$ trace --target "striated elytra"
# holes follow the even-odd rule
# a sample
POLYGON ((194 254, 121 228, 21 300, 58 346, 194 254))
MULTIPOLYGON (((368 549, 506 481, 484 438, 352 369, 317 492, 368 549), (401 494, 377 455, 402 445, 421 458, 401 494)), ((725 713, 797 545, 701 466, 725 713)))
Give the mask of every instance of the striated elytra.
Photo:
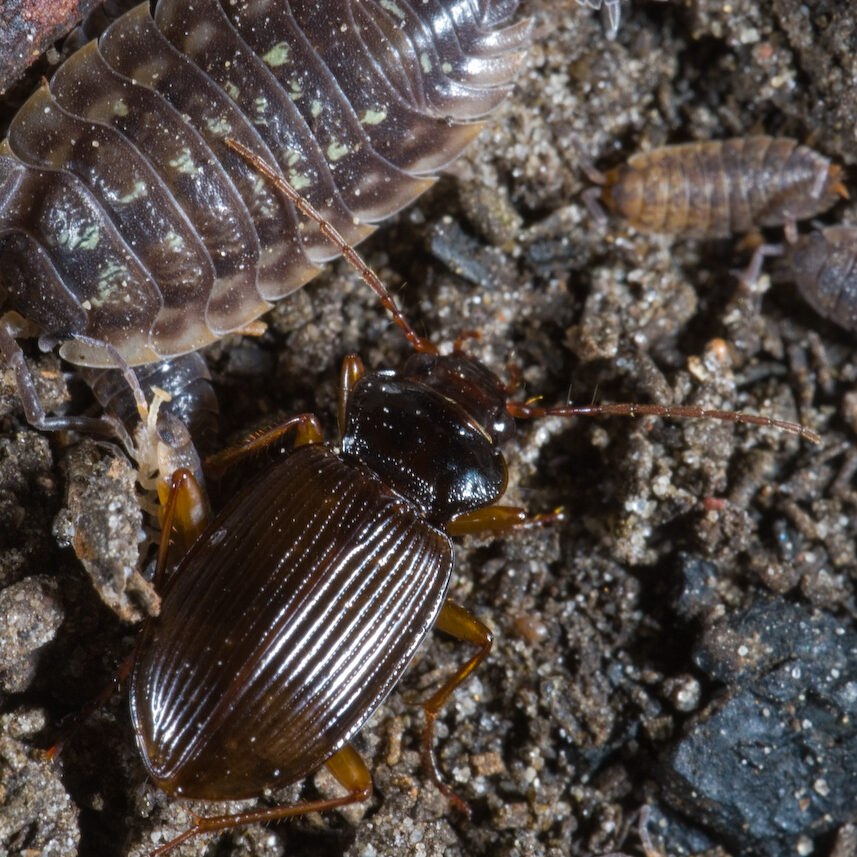
MULTIPOLYGON (((457 350, 452 356, 417 352, 400 372, 365 373, 357 357, 346 358, 342 376, 343 428, 340 453, 323 443, 314 417, 305 414, 285 424, 299 445, 237 495, 199 537, 165 583, 160 614, 146 624, 136 652, 130 686, 131 717, 145 766, 158 787, 178 796, 218 800, 245 798, 294 782, 326 763, 349 792, 347 797, 201 820, 155 853, 164 853, 197 833, 338 806, 368 797, 372 779, 349 742, 394 686, 433 625, 479 646, 479 650, 427 701, 422 753, 439 786, 458 806, 465 806, 440 779, 433 755, 432 725, 445 699, 489 651, 493 637, 481 622, 445 598, 454 560, 450 534, 506 529, 525 520, 522 510, 493 505, 506 488, 506 465, 497 445, 513 434, 514 421, 504 385, 482 364, 457 350)), ((185 477, 180 471, 171 494, 175 503, 185 477)))

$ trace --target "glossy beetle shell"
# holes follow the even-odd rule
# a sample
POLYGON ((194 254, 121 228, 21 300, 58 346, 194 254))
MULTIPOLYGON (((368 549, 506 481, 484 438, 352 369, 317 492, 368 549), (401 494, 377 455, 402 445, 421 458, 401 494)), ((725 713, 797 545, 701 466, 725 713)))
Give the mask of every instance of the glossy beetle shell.
POLYGON ((396 683, 443 604, 452 564, 452 547, 447 536, 427 523, 412 505, 393 494, 365 468, 344 463, 325 448, 316 445, 299 448, 237 498, 197 542, 167 584, 159 618, 150 622, 142 637, 131 683, 131 710, 138 741, 148 771, 162 789, 189 797, 224 799, 256 796, 269 787, 290 783, 316 769, 360 728, 396 683))
POLYGON ((608 172, 601 197, 606 206, 638 230, 690 237, 714 238, 750 232, 761 227, 782 225, 813 216, 828 209, 838 200, 839 168, 819 153, 790 139, 760 136, 670 146, 635 155, 626 164, 608 172))
POLYGON ((786 266, 785 277, 794 281, 805 300, 821 315, 848 330, 857 330, 857 228, 850 226, 836 226, 817 230, 799 237, 795 243, 786 246, 785 261, 786 266))
POLYGON ((480 130, 478 120, 506 96, 510 79, 521 62, 529 32, 528 22, 506 25, 517 6, 516 0, 475 5, 465 0, 394 4, 331 0, 250 0, 222 6, 217 0, 160 0, 152 18, 145 3, 118 19, 99 40, 76 52, 18 113, 0 150, 0 268, 9 306, 39 325, 48 339, 64 340, 63 357, 85 365, 111 365, 105 349, 70 339, 76 335, 113 345, 132 366, 194 350, 254 320, 275 300, 305 283, 334 252, 315 226, 300 223, 291 205, 275 194, 247 163, 223 146, 229 136, 281 168, 295 187, 353 244, 367 236, 378 222, 408 203, 432 183, 432 173, 454 158, 480 130))

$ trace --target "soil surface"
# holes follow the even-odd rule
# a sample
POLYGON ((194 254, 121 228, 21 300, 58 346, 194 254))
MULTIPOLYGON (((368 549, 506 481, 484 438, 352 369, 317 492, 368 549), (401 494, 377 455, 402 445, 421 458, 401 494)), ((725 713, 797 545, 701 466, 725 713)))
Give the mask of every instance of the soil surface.
MULTIPOLYGON (((737 240, 687 240, 639 234, 617 220, 600 229, 582 202, 584 159, 605 170, 658 145, 766 133, 807 142, 845 168, 845 183, 857 194, 857 16, 850 2, 785 0, 626 2, 617 41, 606 40, 598 14, 570 0, 524 0, 520 12, 534 19, 533 44, 513 95, 491 118, 479 139, 422 199, 383 226, 360 249, 404 306, 412 323, 446 350, 464 331, 480 331, 466 346, 500 374, 513 362, 523 374, 523 398, 541 396, 546 403, 634 401, 736 409, 799 421, 822 435, 818 446, 773 429, 706 420, 552 418, 524 425, 507 447, 509 501, 537 512, 564 509, 564 521, 510 537, 461 541, 450 594, 495 631, 495 647, 483 667, 456 692, 437 723, 437 750, 442 771, 474 812, 468 821, 427 781, 418 759, 421 710, 408 702, 427 694, 469 651, 442 634, 430 634, 405 679, 354 741, 372 771, 376 793, 366 806, 190 841, 176 855, 401 857, 557 857, 641 852, 642 843, 668 854, 854 855, 856 797, 842 767, 856 739, 842 724, 854 713, 855 509, 857 351, 852 333, 814 314, 770 259, 757 286, 742 289, 731 272, 749 260, 737 240), (777 720, 779 730, 706 744, 707 726, 734 711, 777 720), (752 799, 773 810, 761 828, 742 807, 752 799), (766 758, 801 757, 774 776, 766 758), (740 769, 756 773, 745 801, 740 769)), ((111 444, 35 432, 22 416, 11 371, 0 368, 0 850, 23 855, 144 855, 189 824, 188 808, 151 785, 138 758, 124 694, 117 693, 69 740, 56 764, 43 758, 59 724, 102 690, 133 647, 139 618, 155 603, 142 574, 146 528, 126 455, 111 444)), ((341 262, 270 311, 264 337, 227 339, 205 352, 222 406, 222 444, 293 413, 314 411, 334 438, 338 372, 343 355, 357 351, 371 369, 398 366, 409 350, 355 272, 341 262)), ((90 399, 73 368, 27 347, 46 408, 84 411, 90 399)), ((338 787, 324 771, 265 801, 333 794, 338 787)), ((855 222, 857 209, 844 200, 822 218, 824 223, 855 222)), ((223 804, 193 805, 198 813, 222 813, 223 804)))

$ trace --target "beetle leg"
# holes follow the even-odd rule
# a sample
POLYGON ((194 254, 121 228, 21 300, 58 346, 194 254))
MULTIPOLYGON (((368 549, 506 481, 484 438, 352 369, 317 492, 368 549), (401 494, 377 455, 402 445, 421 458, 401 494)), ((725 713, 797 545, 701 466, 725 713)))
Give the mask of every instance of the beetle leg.
POLYGON ((137 646, 126 658, 115 671, 111 683, 104 688, 99 694, 73 715, 68 725, 62 724, 56 742, 44 752, 48 760, 54 762, 58 759, 67 741, 74 735, 93 713, 103 707, 129 675, 133 666, 137 646))
POLYGON ((559 509, 551 513, 529 516, 522 507, 495 505, 460 514, 447 524, 445 528, 449 536, 454 536, 507 533, 511 531, 554 523, 563 519, 563 512, 559 509))
POLYGON ((208 476, 215 479, 220 477, 233 466, 243 459, 263 452, 278 444, 289 431, 295 430, 294 447, 323 442, 323 433, 317 418, 312 414, 305 413, 293 417, 239 446, 229 448, 206 459, 204 469, 208 476))
POLYGON ((364 762, 350 744, 346 744, 325 763, 332 774, 349 793, 344 796, 294 804, 277 806, 230 815, 206 817, 194 816, 194 824, 186 831, 153 852, 150 857, 160 857, 199 833, 208 833, 256 823, 264 823, 313 812, 325 811, 368 800, 372 793, 372 783, 371 776, 364 762))
POLYGON ((178 535, 177 548, 181 555, 185 554, 193 542, 208 524, 208 503, 196 479, 190 471, 181 467, 173 473, 169 493, 163 508, 162 531, 154 579, 154 587, 157 592, 162 592, 168 561, 169 550, 174 532, 178 535))
POLYGON ((473 644, 479 647, 479 651, 457 670, 429 699, 422 702, 426 718, 422 736, 421 749, 423 761, 436 785, 452 804, 469 816, 471 808, 444 782, 438 766, 434 750, 434 726, 437 716, 450 695, 472 672, 489 653, 493 643, 493 635, 490 629, 463 607, 447 599, 442 607, 434 627, 459 639, 473 644))
POLYGON ((360 357, 355 354, 345 356, 342 366, 338 394, 338 424, 340 439, 344 437, 349 398, 356 383, 365 373, 365 367, 360 357))

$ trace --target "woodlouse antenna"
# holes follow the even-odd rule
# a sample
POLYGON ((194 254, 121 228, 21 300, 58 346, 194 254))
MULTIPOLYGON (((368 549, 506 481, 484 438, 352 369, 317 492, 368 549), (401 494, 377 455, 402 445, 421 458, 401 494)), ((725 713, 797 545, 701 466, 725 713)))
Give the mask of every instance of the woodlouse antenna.
POLYGON ((341 254, 360 274, 363 279, 378 296, 384 306, 391 314, 394 321, 404 333, 408 340, 417 351, 434 354, 438 352, 437 347, 430 341, 418 335, 411 326, 399 308, 394 299, 375 273, 366 263, 357 252, 342 236, 315 208, 309 201, 299 194, 280 171, 272 167, 263 159, 233 138, 225 138, 224 141, 227 146, 250 163, 254 168, 267 178, 292 202, 300 213, 317 224, 322 234, 334 244, 341 254))
POLYGON ((570 405, 554 407, 539 407, 526 402, 507 402, 508 413, 517 418, 538 418, 550 416, 584 416, 617 415, 636 417, 649 415, 667 417, 715 419, 740 423, 746 423, 773 428, 798 435, 815 444, 820 443, 820 435, 798 423, 738 412, 703 408, 691 406, 675 406, 651 404, 619 403, 596 405, 570 405))

